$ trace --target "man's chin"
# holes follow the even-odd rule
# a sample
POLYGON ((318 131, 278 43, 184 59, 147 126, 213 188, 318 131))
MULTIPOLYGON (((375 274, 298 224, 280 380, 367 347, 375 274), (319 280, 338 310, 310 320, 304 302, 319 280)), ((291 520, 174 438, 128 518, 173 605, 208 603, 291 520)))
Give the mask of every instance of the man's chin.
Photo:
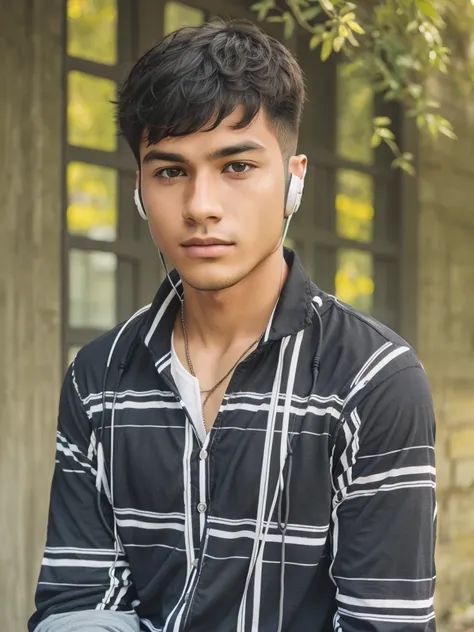
POLYGON ((182 262, 184 265, 177 267, 178 272, 183 282, 190 287, 197 291, 206 292, 220 292, 235 287, 246 279, 268 260, 272 253, 256 261, 247 261, 247 265, 242 265, 242 261, 234 258, 231 262, 228 258, 224 259, 211 261, 201 261, 189 266, 189 262, 182 262))
POLYGON ((222 271, 212 270, 214 271, 206 271, 201 269, 193 271, 188 274, 180 274, 182 281, 195 290, 203 292, 216 292, 225 290, 233 287, 242 281, 246 277, 246 273, 242 271, 238 272, 222 271))
POLYGON ((197 291, 206 292, 216 292, 225 290, 235 286, 242 280, 242 278, 232 279, 206 279, 184 278, 183 276, 182 280, 189 286, 193 289, 197 291))

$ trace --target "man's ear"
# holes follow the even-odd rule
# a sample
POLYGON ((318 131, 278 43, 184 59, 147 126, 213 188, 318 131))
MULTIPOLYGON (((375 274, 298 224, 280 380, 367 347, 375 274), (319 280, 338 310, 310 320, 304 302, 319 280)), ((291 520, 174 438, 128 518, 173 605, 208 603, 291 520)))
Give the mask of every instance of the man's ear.
POLYGON ((296 155, 291 157, 289 163, 289 173, 294 175, 298 177, 303 180, 305 176, 308 162, 307 156, 303 154, 299 154, 301 155, 296 155))

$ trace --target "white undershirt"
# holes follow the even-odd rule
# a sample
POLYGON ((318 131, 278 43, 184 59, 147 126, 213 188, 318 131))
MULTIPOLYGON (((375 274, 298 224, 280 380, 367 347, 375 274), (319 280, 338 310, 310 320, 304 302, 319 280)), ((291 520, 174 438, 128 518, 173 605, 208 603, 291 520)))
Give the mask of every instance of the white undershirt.
POLYGON ((180 394, 182 400, 191 417, 193 424, 203 444, 206 439, 206 429, 202 413, 202 409, 200 387, 198 379, 189 373, 180 361, 175 349, 174 342, 174 332, 171 338, 171 373, 180 394))

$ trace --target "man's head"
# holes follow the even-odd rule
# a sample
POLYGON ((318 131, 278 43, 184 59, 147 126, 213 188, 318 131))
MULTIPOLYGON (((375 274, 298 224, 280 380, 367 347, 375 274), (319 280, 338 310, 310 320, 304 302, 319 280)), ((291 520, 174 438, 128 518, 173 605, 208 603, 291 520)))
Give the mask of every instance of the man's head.
POLYGON ((168 36, 139 60, 130 73, 120 92, 118 106, 119 125, 134 154, 139 166, 138 179, 154 242, 171 261, 185 282, 197 289, 216 290, 234 285, 247 275, 278 248, 282 230, 284 201, 289 172, 302 178, 306 162, 305 156, 294 156, 304 96, 304 85, 301 70, 289 51, 252 24, 229 22, 182 29, 168 36), (216 239, 228 244, 220 247, 195 247, 188 240, 216 239))

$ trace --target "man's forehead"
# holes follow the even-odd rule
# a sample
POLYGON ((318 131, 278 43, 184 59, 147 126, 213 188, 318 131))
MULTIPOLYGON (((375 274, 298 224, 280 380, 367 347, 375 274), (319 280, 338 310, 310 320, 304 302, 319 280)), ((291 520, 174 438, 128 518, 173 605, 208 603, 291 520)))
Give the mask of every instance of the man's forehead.
POLYGON ((182 154, 207 155, 211 156, 220 152, 225 155, 224 149, 241 146, 241 151, 258 151, 263 152, 269 149, 274 149, 274 144, 278 142, 276 136, 275 131, 268 123, 264 114, 259 113, 249 124, 242 128, 236 127, 242 119, 242 112, 235 111, 215 128, 210 130, 208 125, 200 130, 191 134, 182 136, 171 136, 163 138, 159 142, 149 144, 146 131, 142 134, 142 157, 152 149, 162 152, 170 152, 182 154))

